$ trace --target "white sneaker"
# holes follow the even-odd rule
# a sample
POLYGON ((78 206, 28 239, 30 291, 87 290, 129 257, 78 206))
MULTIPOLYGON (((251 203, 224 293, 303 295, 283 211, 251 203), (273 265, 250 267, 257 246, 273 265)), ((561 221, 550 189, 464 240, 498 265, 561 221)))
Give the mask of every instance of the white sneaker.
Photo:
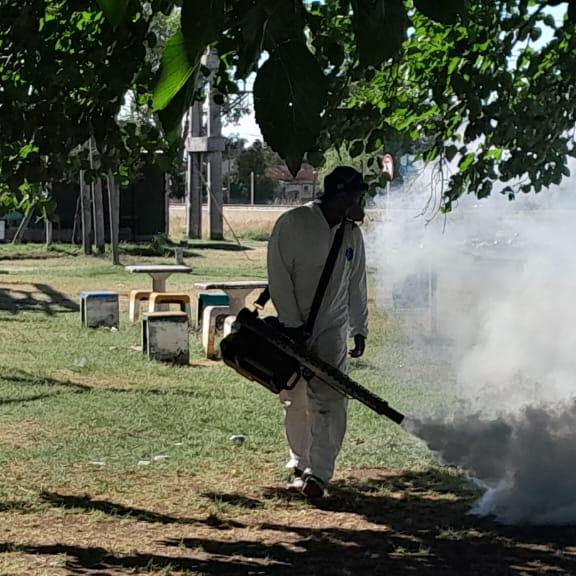
POLYGON ((297 468, 293 468, 293 472, 291 477, 287 485, 287 489, 290 491, 301 492, 304 485, 303 472, 297 468))

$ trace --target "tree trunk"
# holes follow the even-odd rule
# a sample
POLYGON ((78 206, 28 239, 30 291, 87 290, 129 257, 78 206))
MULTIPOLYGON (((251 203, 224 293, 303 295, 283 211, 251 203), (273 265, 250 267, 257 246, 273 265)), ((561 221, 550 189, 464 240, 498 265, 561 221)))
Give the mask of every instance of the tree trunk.
POLYGON ((91 198, 91 186, 85 182, 85 176, 84 171, 80 171, 80 197, 81 205, 82 227, 82 243, 84 252, 87 256, 92 254, 92 221, 91 198))
MULTIPOLYGON (((102 193, 102 182, 100 178, 94 180, 91 184, 93 203, 94 231, 94 240, 96 247, 96 253, 100 255, 104 254, 105 250, 105 236, 104 211, 102 193)), ((96 162, 94 157, 97 151, 94 138, 91 138, 89 142, 90 168, 94 170, 96 162)))
POLYGON ((120 265, 119 250, 119 222, 120 200, 120 191, 115 179, 110 172, 107 179, 108 196, 109 204, 110 237, 111 244, 112 260, 114 265, 120 265))
POLYGON ((12 245, 20 244, 23 236, 28 226, 36 206, 32 205, 26 212, 12 240, 12 245))
MULTIPOLYGON (((45 232, 46 248, 49 248, 53 242, 53 222, 45 212, 45 232)), ((48 198, 52 192, 52 185, 48 182, 44 191, 44 196, 48 198)))
POLYGON ((101 255, 105 253, 105 235, 104 210, 102 192, 102 183, 101 179, 97 179, 92 185, 94 220, 94 235, 97 254, 101 255))
POLYGON ((80 194, 77 200, 75 212, 72 232, 72 236, 71 241, 73 245, 77 245, 77 236, 78 222, 80 215, 80 207, 81 201, 80 194))
POLYGON ((46 218, 45 223, 45 228, 46 248, 50 247, 53 241, 53 222, 48 218, 46 218))

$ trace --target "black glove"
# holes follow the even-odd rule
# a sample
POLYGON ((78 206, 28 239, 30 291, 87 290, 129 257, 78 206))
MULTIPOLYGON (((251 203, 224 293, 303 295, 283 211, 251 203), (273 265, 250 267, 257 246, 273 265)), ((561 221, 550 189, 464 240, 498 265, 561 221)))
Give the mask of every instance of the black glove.
POLYGON ((354 358, 359 358, 364 354, 365 348, 366 340, 365 336, 361 335, 354 335, 354 347, 349 353, 350 356, 354 358))

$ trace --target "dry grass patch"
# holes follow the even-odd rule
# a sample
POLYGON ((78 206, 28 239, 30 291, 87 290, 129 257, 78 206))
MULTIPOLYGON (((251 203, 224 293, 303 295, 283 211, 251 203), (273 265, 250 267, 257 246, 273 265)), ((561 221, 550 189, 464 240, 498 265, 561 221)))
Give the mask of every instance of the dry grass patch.
MULTIPOLYGON (((12 570, 11 574, 63 574, 112 575, 138 573, 155 575, 172 574, 238 575, 243 574, 290 575, 297 571, 310 575, 409 574, 437 575, 574 574, 573 529, 553 530, 508 528, 465 515, 472 493, 464 491, 453 496, 454 480, 440 473, 366 470, 341 473, 332 496, 316 506, 286 493, 279 482, 234 483, 227 474, 213 475, 208 487, 205 477, 167 474, 156 478, 148 472, 132 476, 130 491, 104 490, 89 482, 81 491, 75 483, 37 495, 42 506, 36 513, 20 514, 8 511, 0 514, 5 527, 2 560, 12 570), (150 498, 162 486, 161 492, 150 498)), ((124 483, 127 478, 109 476, 109 489, 116 482, 124 483)))

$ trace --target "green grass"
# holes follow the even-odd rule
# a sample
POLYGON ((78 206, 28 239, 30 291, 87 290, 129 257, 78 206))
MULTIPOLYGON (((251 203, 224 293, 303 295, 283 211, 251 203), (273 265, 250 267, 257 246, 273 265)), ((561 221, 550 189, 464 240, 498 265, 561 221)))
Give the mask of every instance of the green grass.
MULTIPOLYGON (((0 465, 24 466, 41 474, 44 482, 59 482, 72 469, 88 475, 101 468, 123 474, 140 470, 183 472, 235 470, 249 478, 264 468, 276 470, 280 478, 285 451, 281 408, 276 397, 254 383, 247 382, 223 365, 176 367, 149 361, 132 348, 139 344, 139 326, 129 326, 123 299, 120 331, 81 329, 75 305, 80 290, 107 288, 125 293, 132 288, 146 286, 150 279, 126 273, 123 268, 111 266, 106 259, 65 254, 46 260, 29 258, 44 248, 25 246, 26 250, 0 247, 0 269, 0 465), (239 447, 228 440, 230 434, 246 434, 246 442, 239 447)), ((437 350, 412 346, 402 335, 396 323, 373 310, 371 335, 366 358, 352 363, 351 376, 388 400, 396 408, 409 412, 425 410, 445 401, 440 386, 448 370, 438 358, 437 350), (437 381, 429 381, 429 374, 437 374, 437 381)), ((339 465, 343 468, 377 467, 394 468, 416 468, 431 465, 429 452, 400 428, 353 401, 350 412, 349 430, 339 465)), ((205 242, 191 248, 187 260, 195 270, 192 275, 172 276, 168 287, 188 290, 195 281, 229 278, 264 278, 265 243, 252 242, 247 252, 218 249, 205 242)), ((124 263, 167 260, 156 257, 140 257, 125 253, 124 263)), ((198 337, 192 334, 192 359, 203 358, 198 337)))

